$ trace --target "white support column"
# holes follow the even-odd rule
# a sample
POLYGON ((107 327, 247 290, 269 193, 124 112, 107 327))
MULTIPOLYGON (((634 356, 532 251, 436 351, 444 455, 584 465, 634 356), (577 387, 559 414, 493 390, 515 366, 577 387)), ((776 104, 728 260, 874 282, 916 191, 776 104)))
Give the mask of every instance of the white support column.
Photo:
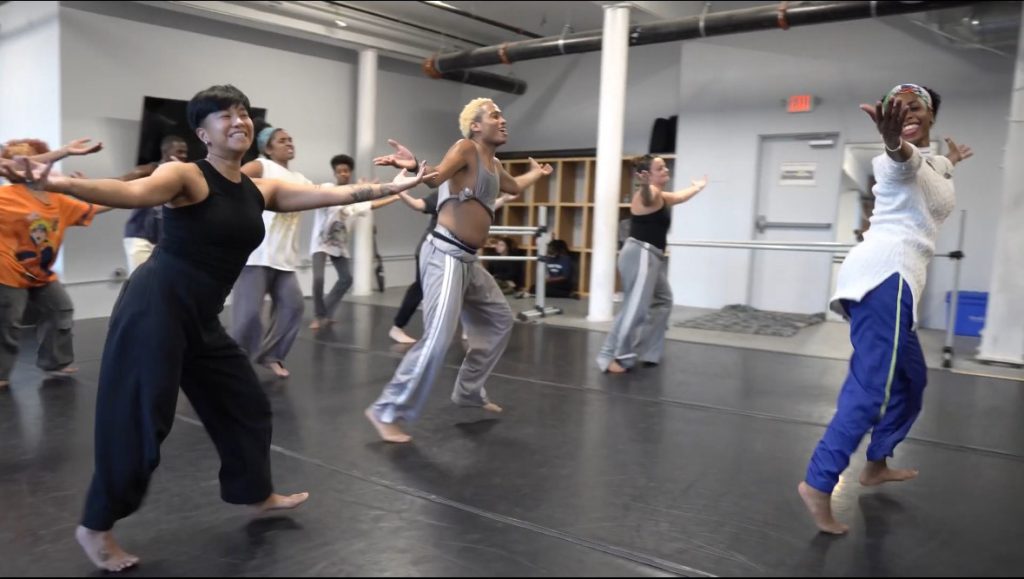
MULTIPOLYGON (((356 148, 354 178, 373 179, 373 166, 372 161, 376 138, 376 129, 378 74, 378 52, 374 49, 360 50, 358 65, 356 136, 356 148)), ((355 219, 352 252, 353 296, 367 296, 372 294, 374 285, 373 216, 372 212, 355 219)))
POLYGON ((602 46, 594 213, 588 321, 610 321, 613 317, 613 297, 615 286, 621 170, 629 40, 629 22, 630 12, 628 3, 605 6, 602 46))
POLYGON ((1018 44, 1018 52, 1013 87, 1006 147, 1004 151, 1003 196, 994 252, 993 269, 985 322, 978 360, 1024 364, 1024 277, 1024 211, 1024 164, 1020 163, 1024 155, 1024 23, 1022 23, 1018 44))

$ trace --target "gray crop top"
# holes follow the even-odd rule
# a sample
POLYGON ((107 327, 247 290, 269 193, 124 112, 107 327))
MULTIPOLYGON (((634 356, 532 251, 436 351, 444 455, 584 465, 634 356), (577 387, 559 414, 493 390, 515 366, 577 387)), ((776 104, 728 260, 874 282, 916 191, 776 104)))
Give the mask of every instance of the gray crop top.
POLYGON ((478 167, 476 181, 472 189, 466 188, 459 192, 452 192, 451 187, 451 180, 445 181, 438 189, 438 198, 437 209, 438 213, 446 202, 455 200, 461 203, 471 199, 475 200, 482 204, 488 211, 493 221, 495 210, 495 205, 500 193, 500 180, 499 175, 500 167, 496 158, 495 165, 496 170, 493 174, 487 170, 478 148, 477 150, 478 167))

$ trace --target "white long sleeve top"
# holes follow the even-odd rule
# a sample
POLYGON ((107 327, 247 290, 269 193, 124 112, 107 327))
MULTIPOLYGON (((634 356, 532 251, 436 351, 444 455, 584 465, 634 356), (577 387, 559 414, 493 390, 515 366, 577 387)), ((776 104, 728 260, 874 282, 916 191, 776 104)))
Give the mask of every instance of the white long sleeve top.
POLYGON ((865 295, 895 273, 900 273, 910 287, 914 305, 913 318, 914 328, 918 323, 918 305, 924 293, 928 266, 934 254, 939 228, 955 208, 955 193, 952 179, 953 165, 946 157, 931 155, 928 149, 920 150, 911 144, 912 156, 901 164, 883 154, 872 159, 876 183, 872 190, 876 200, 869 227, 864 236, 864 240, 850 251, 839 271, 836 292, 831 301, 830 309, 845 317, 840 300, 860 301, 865 295))

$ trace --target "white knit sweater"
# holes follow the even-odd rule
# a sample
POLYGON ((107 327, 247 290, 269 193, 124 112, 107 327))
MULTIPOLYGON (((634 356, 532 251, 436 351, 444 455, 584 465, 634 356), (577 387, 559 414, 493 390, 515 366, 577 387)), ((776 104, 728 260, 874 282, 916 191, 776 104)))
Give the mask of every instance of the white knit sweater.
POLYGON ((925 287, 928 264, 933 256, 939 228, 956 206, 952 177, 953 165, 946 157, 931 155, 929 149, 919 150, 911 144, 912 155, 905 163, 898 163, 884 153, 872 159, 876 184, 872 189, 876 200, 868 231, 864 235, 864 241, 853 248, 845 259, 838 275, 837 288, 830 305, 833 311, 845 316, 839 300, 859 301, 894 273, 900 273, 911 289, 914 304, 913 323, 916 329, 919 320, 917 309, 925 287))

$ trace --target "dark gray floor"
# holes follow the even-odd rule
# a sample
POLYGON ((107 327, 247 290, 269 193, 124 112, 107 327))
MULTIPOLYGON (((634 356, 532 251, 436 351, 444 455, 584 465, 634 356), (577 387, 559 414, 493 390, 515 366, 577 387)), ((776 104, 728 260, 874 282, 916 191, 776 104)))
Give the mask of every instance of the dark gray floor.
MULTIPOLYGON (((1024 506, 1024 386, 1015 382, 931 372, 924 413, 895 461, 922 469, 918 481, 869 491, 855 484, 864 456, 857 456, 836 494, 837 515, 852 526, 848 537, 818 536, 795 492, 809 455, 831 415, 846 364, 829 360, 669 341, 664 364, 619 378, 600 374, 593 363, 602 334, 536 325, 519 325, 487 389, 507 411, 497 419, 447 402, 462 348, 454 346, 422 420, 410 428, 416 442, 404 447, 380 444, 361 413, 390 376, 404 350, 387 339, 392 309, 345 303, 338 315, 342 322, 315 334, 305 329, 287 361, 293 376, 285 382, 263 375, 275 411, 274 472, 279 491, 311 490, 310 504, 285 516, 258 518, 218 500, 216 454, 184 400, 146 505, 117 528, 125 547, 144 558, 135 575, 531 575, 1012 575, 1024 573, 1024 554, 1016 539, 1024 506)), ((106 322, 92 319, 75 326, 80 372, 76 380, 46 379, 32 366, 34 342, 27 338, 11 391, 0 395, 0 575, 79 575, 93 573, 71 537, 91 470, 93 404, 106 322)))

